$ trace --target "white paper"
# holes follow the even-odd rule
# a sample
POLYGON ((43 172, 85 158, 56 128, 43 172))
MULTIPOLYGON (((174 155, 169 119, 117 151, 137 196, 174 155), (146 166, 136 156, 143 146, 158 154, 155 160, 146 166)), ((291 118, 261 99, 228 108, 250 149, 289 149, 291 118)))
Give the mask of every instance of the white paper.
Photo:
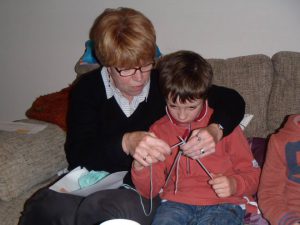
POLYGON ((80 189, 78 179, 82 176, 88 173, 89 171, 84 168, 78 167, 71 171, 66 175, 54 184, 48 188, 52 190, 63 193, 67 193, 80 196, 87 196, 97 191, 109 189, 114 189, 118 188, 123 184, 123 180, 128 171, 123 171, 117 172, 110 174, 101 180, 94 184, 90 186, 80 189))
POLYGON ((26 134, 34 134, 39 132, 45 129, 48 126, 45 124, 35 124, 31 123, 15 122, 0 122, 0 130, 12 132, 16 132, 26 134))
POLYGON ((74 191, 80 189, 80 187, 78 181, 79 177, 88 173, 88 170, 79 166, 80 167, 77 167, 71 171, 62 178, 52 185, 53 186, 48 187, 52 190, 59 192, 66 193, 74 191))

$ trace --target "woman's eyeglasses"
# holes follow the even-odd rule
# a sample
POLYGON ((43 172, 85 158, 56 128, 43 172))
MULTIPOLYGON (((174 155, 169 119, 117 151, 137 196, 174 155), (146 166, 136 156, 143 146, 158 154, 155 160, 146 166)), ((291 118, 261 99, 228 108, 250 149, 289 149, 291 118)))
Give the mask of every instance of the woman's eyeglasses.
POLYGON ((128 69, 123 69, 119 70, 119 69, 115 67, 116 71, 121 75, 119 76, 126 77, 131 76, 135 74, 137 70, 139 70, 143 73, 144 72, 148 72, 152 70, 154 65, 154 62, 151 63, 140 67, 139 67, 128 69))

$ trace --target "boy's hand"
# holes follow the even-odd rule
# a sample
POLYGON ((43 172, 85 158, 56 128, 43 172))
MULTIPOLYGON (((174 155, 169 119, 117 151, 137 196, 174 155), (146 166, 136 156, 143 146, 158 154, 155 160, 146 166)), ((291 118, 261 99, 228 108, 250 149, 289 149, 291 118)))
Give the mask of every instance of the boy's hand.
POLYGON ((236 186, 237 186, 235 178, 224 176, 221 174, 216 174, 218 175, 213 174, 213 176, 214 178, 208 181, 210 182, 207 182, 211 185, 215 192, 218 197, 222 198, 229 197, 235 194, 236 192, 236 186))

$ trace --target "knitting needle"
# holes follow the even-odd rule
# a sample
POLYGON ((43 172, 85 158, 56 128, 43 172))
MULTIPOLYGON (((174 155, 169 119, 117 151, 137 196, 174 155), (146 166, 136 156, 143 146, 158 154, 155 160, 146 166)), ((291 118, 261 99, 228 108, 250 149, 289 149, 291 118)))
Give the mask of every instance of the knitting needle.
MULTIPOLYGON (((213 178, 211 174, 201 161, 198 159, 196 159, 196 160, 201 167, 212 180, 213 178)), ((178 137, 181 141, 181 143, 182 141, 184 145, 186 142, 181 136, 178 136, 178 137)))
POLYGON ((171 148, 171 149, 183 144, 185 144, 185 141, 184 140, 176 144, 175 144, 169 148, 171 148))
MULTIPOLYGON (((172 165, 169 173, 166 179, 166 181, 164 187, 166 186, 170 178, 173 171, 178 160, 182 154, 182 150, 178 150, 180 151, 178 152, 176 157, 172 165)), ((180 140, 182 141, 172 146, 171 145, 171 149, 181 145, 185 143, 185 141, 184 140, 180 140)))
POLYGON ((182 150, 178 150, 180 151, 178 152, 176 157, 173 163, 169 173, 166 179, 165 185, 163 186, 166 186, 169 180, 174 169, 177 162, 182 154, 182 150))
POLYGON ((213 178, 213 177, 209 171, 208 170, 199 159, 196 159, 196 160, 200 165, 202 168, 207 174, 212 180, 213 178))

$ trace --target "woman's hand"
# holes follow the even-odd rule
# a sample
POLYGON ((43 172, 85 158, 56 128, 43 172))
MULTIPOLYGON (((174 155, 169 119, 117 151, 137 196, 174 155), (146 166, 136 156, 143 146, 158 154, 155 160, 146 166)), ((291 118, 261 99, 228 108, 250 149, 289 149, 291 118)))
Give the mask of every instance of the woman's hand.
POLYGON ((170 146, 162 140, 156 137, 153 133, 149 132, 142 132, 139 131, 135 132, 125 133, 123 137, 122 144, 125 153, 132 155, 131 156, 135 159, 133 165, 135 168, 139 168, 148 166, 154 163, 165 160, 166 156, 170 154, 171 152, 170 146))
POLYGON ((214 178, 208 181, 210 182, 207 182, 211 185, 215 192, 218 197, 223 198, 231 196, 235 194, 236 192, 236 186, 237 188, 236 180, 232 177, 223 176, 222 174, 214 175, 213 173, 213 176, 214 178))
POLYGON ((207 127, 193 130, 191 135, 186 144, 182 145, 181 148, 186 156, 187 156, 193 159, 198 159, 213 153, 215 152, 215 147, 217 143, 222 137, 223 133, 222 131, 217 124, 211 124, 207 127))

